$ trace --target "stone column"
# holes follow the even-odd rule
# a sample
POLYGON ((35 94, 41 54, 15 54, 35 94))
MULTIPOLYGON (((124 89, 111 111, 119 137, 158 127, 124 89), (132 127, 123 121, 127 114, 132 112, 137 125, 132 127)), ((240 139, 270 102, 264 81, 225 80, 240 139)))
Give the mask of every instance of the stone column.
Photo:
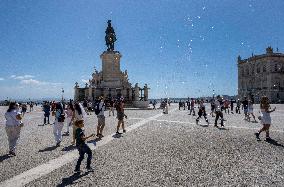
POLYGON ((77 101, 79 98, 79 89, 78 82, 76 82, 74 88, 74 101, 77 101))
POLYGON ((122 56, 119 52, 111 51, 107 51, 103 52, 104 53, 100 55, 102 62, 102 72, 103 80, 105 81, 114 79, 118 79, 119 80, 121 72, 120 67, 120 59, 122 56))
POLYGON ((135 86, 134 90, 135 89, 134 93, 135 99, 134 97, 134 101, 139 101, 139 91, 138 82, 137 84, 136 82, 135 86))
POLYGON ((149 89, 147 85, 148 84, 145 84, 144 89, 144 101, 147 101, 148 99, 148 89, 149 89))
POLYGON ((88 90, 89 88, 88 92, 89 90, 88 98, 91 102, 93 100, 92 95, 92 88, 90 83, 88 90))

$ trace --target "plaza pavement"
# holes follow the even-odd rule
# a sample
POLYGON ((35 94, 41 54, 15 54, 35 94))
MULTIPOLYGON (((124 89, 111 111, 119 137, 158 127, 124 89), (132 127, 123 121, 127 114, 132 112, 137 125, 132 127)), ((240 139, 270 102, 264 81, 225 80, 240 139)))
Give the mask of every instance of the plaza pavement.
MULTIPOLYGON (((120 137, 113 136, 117 121, 114 116, 108 117, 108 110, 106 114, 105 138, 98 142, 90 141, 90 146, 94 150, 92 164, 95 172, 88 172, 84 171, 86 159, 83 162, 81 167, 83 171, 80 175, 73 172, 78 153, 74 147, 70 146, 71 136, 64 136, 61 146, 56 149, 51 125, 42 126, 42 112, 40 107, 36 107, 34 112, 26 114, 24 121, 25 126, 22 130, 16 157, 7 157, 7 139, 3 124, 5 123, 4 117, 5 107, 0 107, 0 186, 64 186, 68 185, 73 186, 284 186, 284 180, 284 151, 283 123, 284 117, 284 105, 271 105, 277 107, 277 111, 271 114, 272 119, 271 136, 275 141, 271 142, 264 141, 264 134, 261 135, 261 141, 256 140, 254 133, 261 127, 260 123, 245 122, 243 114, 225 114, 225 129, 213 128, 213 118, 208 116, 210 123, 208 127, 202 119, 199 126, 195 124, 195 117, 189 115, 187 110, 178 110, 177 105, 171 105, 169 114, 163 115, 161 110, 125 110, 128 117, 126 124, 129 131, 120 137)), ((97 122, 95 115, 90 115, 86 124, 86 134, 94 133, 97 122)), ((258 116, 259 106, 255 105, 255 115, 258 116)), ((63 131, 67 130, 65 125, 63 131)))

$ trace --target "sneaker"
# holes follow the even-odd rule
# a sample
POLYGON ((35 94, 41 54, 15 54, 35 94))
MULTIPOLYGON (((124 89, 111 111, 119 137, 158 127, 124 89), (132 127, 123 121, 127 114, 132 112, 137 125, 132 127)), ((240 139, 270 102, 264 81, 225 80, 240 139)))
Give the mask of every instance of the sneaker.
POLYGON ((260 133, 255 133, 256 138, 259 139, 260 139, 259 134, 260 133))
POLYGON ((216 125, 215 123, 214 127, 218 127, 217 123, 216 125))
POLYGON ((199 121, 197 118, 196 121, 197 126, 199 121))
POLYGON ((16 156, 16 153, 12 151, 9 151, 9 154, 13 156, 16 156))
POLYGON ((272 139, 270 137, 266 137, 266 141, 271 141, 272 139))
POLYGON ((75 169, 74 172, 76 173, 80 173, 82 171, 79 169, 75 169))
POLYGON ((61 142, 60 140, 59 142, 57 142, 56 146, 59 147, 61 142))
POLYGON ((118 131, 116 132, 117 136, 119 134, 123 134, 118 131))
POLYGON ((86 168, 88 172, 93 172, 95 170, 91 167, 88 167, 86 168))
POLYGON ((123 130, 123 133, 126 133, 126 130, 123 130))

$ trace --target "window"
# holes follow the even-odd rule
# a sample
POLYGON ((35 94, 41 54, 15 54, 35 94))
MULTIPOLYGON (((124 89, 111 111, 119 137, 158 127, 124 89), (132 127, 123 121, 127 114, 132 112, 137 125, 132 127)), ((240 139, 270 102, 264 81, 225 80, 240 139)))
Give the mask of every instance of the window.
POLYGON ((277 72, 278 70, 278 65, 276 63, 274 66, 274 71, 277 72))
POLYGON ((257 66, 257 73, 260 73, 260 66, 257 66))
POLYGON ((263 72, 266 72, 266 65, 263 65, 263 72))

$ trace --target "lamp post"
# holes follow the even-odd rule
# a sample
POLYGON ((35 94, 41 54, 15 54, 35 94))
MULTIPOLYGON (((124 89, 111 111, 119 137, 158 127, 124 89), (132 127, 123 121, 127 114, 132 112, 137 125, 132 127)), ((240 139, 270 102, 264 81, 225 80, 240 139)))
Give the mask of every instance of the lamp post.
POLYGON ((64 100, 64 99, 63 95, 64 97, 64 90, 63 87, 61 93, 62 91, 62 104, 64 100))
POLYGON ((213 88, 213 101, 214 99, 215 93, 214 92, 215 90, 213 88))

